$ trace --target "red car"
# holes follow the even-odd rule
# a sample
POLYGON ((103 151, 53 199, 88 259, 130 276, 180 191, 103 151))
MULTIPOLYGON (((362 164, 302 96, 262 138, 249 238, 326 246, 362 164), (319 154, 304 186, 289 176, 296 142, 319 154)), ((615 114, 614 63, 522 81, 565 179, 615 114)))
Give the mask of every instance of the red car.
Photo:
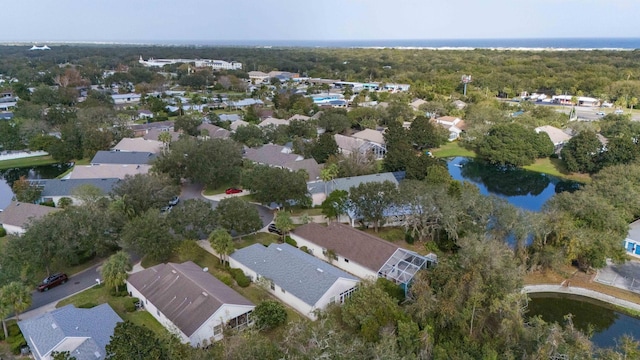
POLYGON ((41 292, 46 291, 50 290, 49 289, 59 285, 62 284, 66 283, 68 279, 67 275, 63 273, 56 273, 46 278, 42 283, 38 285, 37 290, 41 292))
POLYGON ((225 194, 235 194, 243 192, 243 190, 242 189, 234 188, 228 188, 227 190, 226 188, 225 194))

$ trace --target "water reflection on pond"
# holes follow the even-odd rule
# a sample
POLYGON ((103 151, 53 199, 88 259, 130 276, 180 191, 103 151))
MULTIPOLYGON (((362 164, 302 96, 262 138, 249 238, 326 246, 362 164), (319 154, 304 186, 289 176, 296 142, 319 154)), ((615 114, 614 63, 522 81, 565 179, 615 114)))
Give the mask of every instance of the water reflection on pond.
POLYGON ((54 164, 52 165, 46 165, 34 167, 16 168, 0 170, 0 209, 3 209, 10 204, 13 194, 11 189, 11 185, 22 176, 28 179, 50 179, 55 178, 68 170, 70 166, 67 164, 54 164))
POLYGON ((495 166, 479 160, 469 158, 457 157, 448 161, 448 171, 454 179, 473 183, 479 187, 481 193, 485 195, 493 194, 504 198, 517 207, 533 211, 539 211, 547 200, 557 193, 564 191, 573 191, 579 188, 579 183, 564 180, 544 174, 511 167, 505 167, 495 166))
POLYGON ((640 319, 632 317, 612 309, 608 304, 585 297, 552 293, 541 293, 537 294, 529 294, 531 299, 528 306, 528 316, 539 315, 547 322, 565 323, 565 315, 573 314, 572 320, 575 327, 586 334, 592 334, 591 339, 598 347, 615 347, 617 339, 626 334, 640 340, 640 319))

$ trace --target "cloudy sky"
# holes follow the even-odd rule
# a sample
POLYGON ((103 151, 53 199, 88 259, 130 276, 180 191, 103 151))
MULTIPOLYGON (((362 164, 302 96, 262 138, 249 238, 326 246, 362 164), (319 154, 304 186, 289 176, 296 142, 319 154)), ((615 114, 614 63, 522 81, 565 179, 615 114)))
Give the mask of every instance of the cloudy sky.
POLYGON ((234 0, 14 0, 3 2, 0 41, 40 42, 53 41, 107 41, 128 42, 147 41, 160 42, 185 41, 320 40, 452 39, 509 38, 635 37, 640 39, 640 28, 637 24, 637 17, 640 12, 640 0, 534 0, 526 1, 504 0, 234 0))

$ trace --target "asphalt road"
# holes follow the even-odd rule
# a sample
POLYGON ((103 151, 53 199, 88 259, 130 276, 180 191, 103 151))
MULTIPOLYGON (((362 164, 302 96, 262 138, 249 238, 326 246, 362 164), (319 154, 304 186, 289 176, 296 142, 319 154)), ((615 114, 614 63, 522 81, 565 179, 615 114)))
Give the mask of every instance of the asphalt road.
MULTIPOLYGON (((212 209, 216 207, 219 201, 210 200, 203 196, 202 197, 202 193, 204 186, 200 184, 194 184, 187 182, 182 187, 180 197, 182 200, 193 199, 198 199, 206 201, 211 203, 212 209)), ((263 227, 267 226, 272 222, 274 217, 274 213, 269 209, 263 206, 254 204, 258 212, 263 223, 263 227)))
POLYGON ((86 270, 78 274, 70 276, 67 282, 44 292, 39 292, 35 289, 32 295, 32 306, 27 311, 35 309, 53 302, 58 301, 66 297, 86 289, 96 284, 97 284, 96 279, 102 280, 101 274, 99 273, 98 268, 101 264, 97 264, 86 270))

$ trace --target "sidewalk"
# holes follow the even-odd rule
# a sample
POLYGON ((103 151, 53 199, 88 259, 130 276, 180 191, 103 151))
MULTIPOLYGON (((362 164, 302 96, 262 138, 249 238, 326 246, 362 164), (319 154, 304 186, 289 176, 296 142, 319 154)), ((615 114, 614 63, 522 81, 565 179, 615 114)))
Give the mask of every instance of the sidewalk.
POLYGON ((225 194, 225 193, 210 195, 204 195, 204 190, 200 195, 209 200, 216 201, 220 201, 227 198, 235 197, 239 197, 249 195, 252 193, 250 191, 244 190, 243 192, 235 194, 225 194))

